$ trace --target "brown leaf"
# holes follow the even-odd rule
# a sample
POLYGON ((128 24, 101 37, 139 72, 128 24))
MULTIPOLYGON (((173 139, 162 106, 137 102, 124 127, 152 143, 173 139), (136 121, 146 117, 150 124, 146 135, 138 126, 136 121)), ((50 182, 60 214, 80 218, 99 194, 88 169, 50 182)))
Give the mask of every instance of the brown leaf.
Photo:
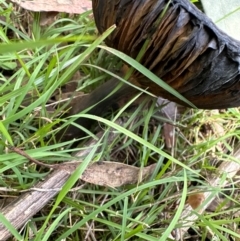
POLYGON ((83 180, 87 182, 92 184, 110 187, 117 187, 128 184, 134 184, 145 179, 151 175, 156 167, 156 164, 151 165, 144 168, 140 168, 116 162, 96 162, 89 166, 88 167, 84 172, 81 178, 83 180))
POLYGON ((174 125, 170 124, 172 123, 176 120, 176 116, 178 111, 177 104, 174 102, 169 101, 158 96, 157 103, 160 106, 162 106, 161 112, 164 118, 165 117, 168 121, 169 119, 169 123, 164 123, 163 128, 163 134, 165 141, 166 147, 169 149, 174 148, 175 142, 175 129, 174 125))
POLYGON ((203 202, 205 199, 205 197, 203 193, 195 193, 197 194, 193 194, 188 197, 187 203, 194 209, 198 208, 203 202))
POLYGON ((13 2, 17 4, 21 7, 28 10, 33 11, 41 12, 44 11, 53 11, 57 12, 74 13, 79 14, 87 11, 92 9, 92 2, 89 0, 37 0, 33 1, 27 0, 10 0, 13 2))

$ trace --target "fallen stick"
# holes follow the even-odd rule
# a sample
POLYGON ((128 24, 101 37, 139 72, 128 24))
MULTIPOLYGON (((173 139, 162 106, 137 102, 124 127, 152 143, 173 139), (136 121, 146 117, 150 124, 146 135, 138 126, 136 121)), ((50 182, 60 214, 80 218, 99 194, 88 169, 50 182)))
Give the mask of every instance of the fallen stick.
MULTIPOLYGON (((21 228, 25 224, 27 223, 29 219, 46 205, 53 197, 57 195, 69 177, 77 166, 76 164, 73 169, 71 164, 71 168, 60 168, 55 169, 52 173, 47 176, 45 180, 39 183, 34 187, 35 191, 32 191, 25 193, 1 210, 1 212, 10 223, 17 229, 21 228)), ((12 236, 8 229, 0 222, 0 240, 3 241, 12 236)))

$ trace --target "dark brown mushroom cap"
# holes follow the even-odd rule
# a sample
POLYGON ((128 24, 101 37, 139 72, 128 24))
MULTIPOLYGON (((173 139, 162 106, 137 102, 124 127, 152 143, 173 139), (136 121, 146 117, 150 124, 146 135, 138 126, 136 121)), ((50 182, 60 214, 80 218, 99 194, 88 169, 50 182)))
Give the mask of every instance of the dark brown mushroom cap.
MULTIPOLYGON (((216 26, 210 19, 187 0, 172 0, 169 6, 166 10, 168 0, 92 0, 94 16, 98 30, 101 34, 108 28, 116 23, 116 28, 106 41, 107 45, 124 52, 135 59, 147 38, 151 40, 141 61, 141 63, 175 89, 198 107, 207 109, 222 108, 240 106, 240 42, 232 38, 220 30, 216 26), (159 23, 159 18, 165 9, 166 11, 159 23)), ((134 78, 141 87, 145 88, 149 87, 149 91, 157 95, 179 102, 179 101, 156 84, 142 76, 138 73, 134 73, 134 78)))

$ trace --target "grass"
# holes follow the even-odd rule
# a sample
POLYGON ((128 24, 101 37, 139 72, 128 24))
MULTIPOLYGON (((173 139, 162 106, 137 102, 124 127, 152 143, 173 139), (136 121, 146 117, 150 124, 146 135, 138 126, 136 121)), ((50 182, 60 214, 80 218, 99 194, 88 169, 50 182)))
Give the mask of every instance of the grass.
MULTIPOLYGON (((78 147, 73 147, 73 141, 56 143, 56 135, 60 129, 74 121, 77 117, 92 118, 98 121, 97 130, 104 130, 104 136, 97 142, 101 147, 100 151, 95 147, 84 160, 84 165, 77 169, 56 198, 39 212, 19 231, 11 229, 16 240, 124 240, 165 240, 174 229, 184 225, 179 219, 188 194, 197 189, 209 191, 207 179, 216 170, 216 162, 229 160, 234 146, 238 143, 239 135, 240 116, 238 108, 212 112, 193 109, 184 109, 180 114, 175 124, 175 147, 167 150, 162 133, 164 122, 154 101, 146 111, 146 104, 142 102, 130 111, 125 111, 130 103, 107 119, 81 113, 74 116, 65 117, 71 97, 60 104, 57 96, 61 95, 67 82, 77 82, 77 91, 89 92, 107 79, 111 73, 121 69, 123 55, 104 46, 104 38, 113 30, 111 29, 102 36, 97 36, 94 23, 88 12, 70 19, 65 14, 49 26, 39 27, 39 14, 25 12, 31 21, 27 22, 26 17, 22 17, 11 4, 1 1, 3 19, 1 23, 0 37, 2 41, 0 46, 1 58, 0 90, 1 118, 0 127, 1 137, 0 150, 1 154, 0 169, 1 194, 2 206, 21 195, 21 191, 29 189, 49 174, 49 169, 29 162, 26 158, 10 151, 9 145, 13 145, 24 150, 32 157, 49 164, 70 161, 72 152, 84 149, 83 139, 79 141, 78 147), (156 163, 156 169, 149 179, 134 185, 128 185, 116 188, 108 188, 79 181, 79 176, 92 160, 120 161, 132 166, 143 167, 156 163), (110 132, 109 125, 118 133, 112 143, 107 143, 107 136, 110 132), (112 122, 119 116, 127 120, 125 126, 120 126, 112 122), (111 54, 105 50, 110 50, 111 54)), ((237 212, 239 204, 238 195, 238 180, 234 179, 229 186, 221 190, 214 190, 224 197, 213 211, 203 213, 183 240, 235 240, 239 237, 238 230, 239 216, 237 212)), ((155 76, 128 57, 127 62, 155 80, 155 76)), ((7 223, 1 215, 0 222, 7 223)))

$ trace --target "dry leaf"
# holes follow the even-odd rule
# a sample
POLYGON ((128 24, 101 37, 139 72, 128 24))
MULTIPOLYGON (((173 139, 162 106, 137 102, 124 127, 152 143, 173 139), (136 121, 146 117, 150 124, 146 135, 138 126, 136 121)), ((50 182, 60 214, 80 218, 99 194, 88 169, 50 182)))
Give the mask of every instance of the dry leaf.
POLYGON ((87 168, 84 172, 81 178, 83 180, 87 182, 92 184, 110 187, 117 187, 128 184, 132 184, 140 182, 148 177, 152 174, 156 167, 156 164, 151 165, 144 168, 139 168, 132 166, 116 162, 97 162, 87 167, 87 168))
POLYGON ((193 194, 188 197, 187 203, 194 209, 195 209, 201 205, 205 199, 205 197, 203 193, 195 193, 197 194, 193 194))
POLYGON ((46 0, 37 0, 33 1, 27 0, 10 0, 13 2, 17 4, 21 7, 28 10, 33 11, 39 12, 46 11, 64 12, 67 13, 74 13, 79 14, 87 11, 92 9, 92 2, 89 0, 50 0, 52 1, 46 0))
POLYGON ((178 111, 177 106, 178 105, 174 102, 172 102, 160 97, 158 97, 157 104, 162 107, 161 111, 163 116, 167 119, 168 119, 170 123, 165 123, 164 122, 163 129, 163 134, 165 141, 166 147, 169 149, 174 148, 175 142, 175 129, 174 125, 169 124, 172 122, 174 122, 176 120, 176 116, 178 111))

